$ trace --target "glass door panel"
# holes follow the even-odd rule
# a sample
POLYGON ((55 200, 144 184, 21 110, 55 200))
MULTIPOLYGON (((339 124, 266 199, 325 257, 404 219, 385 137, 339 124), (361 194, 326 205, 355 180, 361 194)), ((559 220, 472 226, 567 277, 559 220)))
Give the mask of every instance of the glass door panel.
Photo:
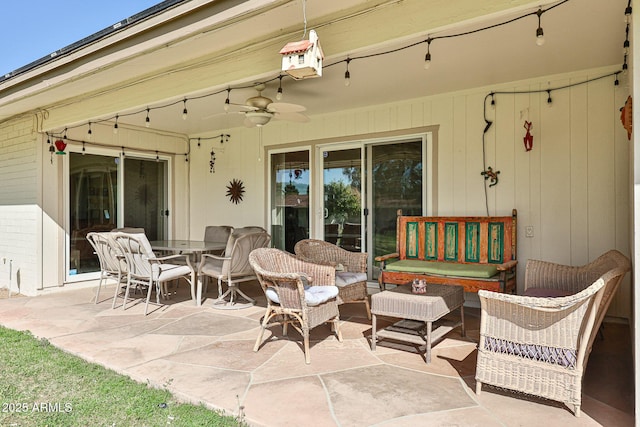
POLYGON ((124 184, 123 189, 124 201, 123 222, 121 226, 128 227, 143 227, 146 235, 150 241, 157 240, 164 240, 166 235, 166 218, 165 214, 167 205, 166 182, 166 161, 139 159, 126 157, 124 161, 124 184))
POLYGON ((115 157, 75 153, 69 152, 69 196, 70 230, 69 275, 99 271, 99 264, 91 246, 86 238, 87 233, 94 231, 109 231, 117 226, 117 211, 118 165, 115 157))
POLYGON ((323 193, 324 240, 331 243, 336 244, 350 251, 359 252, 363 251, 362 204, 362 171, 361 148, 340 150, 323 151, 323 193))
POLYGON ((271 185, 270 191, 271 195, 270 205, 271 209, 271 224, 272 246, 293 253, 295 244, 299 241, 309 237, 309 150, 300 151, 283 153, 274 153, 270 155, 271 185))
MULTIPOLYGON (((372 206, 369 226, 372 232, 372 248, 369 262, 377 256, 396 252, 396 224, 397 210, 402 209, 403 215, 422 215, 423 209, 423 167, 422 140, 417 141, 374 145, 369 146, 369 153, 371 173, 370 192, 372 200, 370 204, 372 206)), ((377 278, 377 270, 374 265, 373 272, 373 279, 377 278)))

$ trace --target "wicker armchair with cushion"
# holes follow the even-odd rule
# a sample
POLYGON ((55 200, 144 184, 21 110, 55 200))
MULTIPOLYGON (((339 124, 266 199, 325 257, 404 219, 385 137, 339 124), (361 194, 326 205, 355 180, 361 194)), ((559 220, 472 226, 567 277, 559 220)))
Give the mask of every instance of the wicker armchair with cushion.
POLYGON ((527 267, 527 279, 531 282, 524 284, 530 293, 534 283, 538 294, 542 294, 542 288, 561 290, 552 296, 522 296, 498 293, 482 290, 478 292, 481 304, 480 336, 476 372, 476 393, 480 395, 482 383, 562 402, 572 408, 575 415, 580 416, 582 381, 593 342, 612 296, 623 278, 630 268, 629 260, 617 251, 610 251, 592 263, 581 267, 573 267, 531 260, 527 267))
POLYGON ((283 334, 287 336, 287 328, 289 324, 303 335, 305 359, 306 364, 310 364, 309 343, 309 331, 317 326, 326 323, 331 323, 339 341, 342 341, 339 322, 339 314, 337 301, 338 289, 335 285, 334 267, 306 262, 284 251, 273 248, 261 248, 251 252, 249 260, 258 278, 267 299, 267 308, 261 323, 261 329, 253 350, 258 351, 262 342, 265 329, 269 326, 272 319, 283 326, 283 334))
POLYGON ((330 266, 334 267, 336 276, 335 281, 339 289, 338 299, 338 304, 351 303, 364 303, 368 318, 371 319, 369 299, 367 289, 367 253, 355 252, 350 252, 331 243, 320 240, 310 239, 305 239, 296 243, 294 250, 297 256, 306 261, 330 266))

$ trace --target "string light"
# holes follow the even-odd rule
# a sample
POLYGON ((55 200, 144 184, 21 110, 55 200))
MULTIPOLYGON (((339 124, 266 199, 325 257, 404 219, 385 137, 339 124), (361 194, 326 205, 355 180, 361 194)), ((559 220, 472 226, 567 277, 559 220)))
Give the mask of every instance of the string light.
POLYGON ((123 147, 122 145, 121 150, 122 150, 121 153, 122 157, 125 157, 124 145, 123 147))
POLYGON ((489 94, 491 95, 491 100, 490 104, 492 109, 495 109, 496 102, 495 101, 495 94, 493 93, 489 94))
POLYGON ((537 9, 539 10, 535 13, 538 17, 538 27, 536 31, 536 43, 538 46, 542 46, 545 42, 544 36, 544 32, 541 26, 541 16, 543 13, 542 9, 537 9))
POLYGON ((231 90, 229 87, 227 90, 227 95, 224 106, 224 111, 227 112, 229 111, 230 101, 230 94, 231 90))
POLYGON ((351 60, 352 59, 348 58, 346 60, 346 69, 344 77, 344 83, 347 88, 350 84, 350 79, 349 64, 351 60))
POLYGON ((429 69, 431 65, 431 59, 430 46, 433 39, 429 38, 428 37, 426 41, 427 43, 427 52, 425 56, 424 67, 425 69, 429 69))
POLYGON ((627 7, 625 9, 624 21, 626 24, 630 24, 631 22, 632 9, 631 4, 631 0, 629 0, 628 3, 627 7))
MULTIPOLYGON (((91 122, 89 122, 88 125, 87 137, 90 141, 92 137, 92 135, 91 122)), ((83 146, 83 150, 84 152, 84 148, 83 146)))
POLYGON ((279 85, 276 96, 276 100, 281 100, 283 96, 282 84, 282 80, 283 76, 281 75, 279 75, 279 85))
POLYGON ((150 126, 150 119, 149 114, 150 110, 147 106, 146 113, 147 111, 145 122, 145 127, 149 128, 150 126))
POLYGON ((83 140, 82 145, 82 155, 85 155, 85 151, 86 151, 85 147, 85 143, 83 140))
POLYGON ((550 106, 551 106, 552 102, 551 94, 551 90, 550 89, 548 90, 547 91, 548 96, 547 101, 547 105, 550 106))
POLYGON ((187 99, 185 98, 183 101, 183 107, 182 118, 183 120, 187 120, 188 116, 188 112, 187 110, 186 103, 187 99))
MULTIPOLYGON (((345 80, 344 79, 345 86, 349 86, 351 77, 349 67, 351 61, 389 54, 415 46, 422 43, 427 43, 427 52, 425 56, 425 68, 429 67, 431 60, 430 45, 434 40, 444 38, 452 38, 464 36, 506 25, 527 17, 533 15, 538 16, 538 27, 536 31, 536 43, 541 46, 544 42, 544 32, 541 25, 541 16, 545 13, 568 2, 570 0, 561 0, 556 4, 545 9, 540 8, 536 11, 528 12, 515 18, 506 21, 469 31, 441 36, 429 37, 427 39, 387 51, 355 57, 351 57, 323 66, 326 68, 344 62, 346 63, 345 80)), ((190 98, 184 98, 162 106, 146 108, 147 118, 151 109, 165 108, 183 101, 183 119, 187 120, 186 113, 186 101, 192 99, 198 99, 213 96, 221 93, 226 90, 227 94, 224 105, 224 110, 228 111, 230 107, 230 94, 231 90, 240 89, 253 88, 255 83, 250 85, 231 88, 231 87, 211 93, 190 98)), ((107 121, 115 118, 113 129, 114 134, 118 134, 118 120, 120 116, 128 116, 141 113, 146 110, 144 110, 118 115, 98 121, 107 121)), ((279 80, 279 85, 276 97, 281 96, 282 81, 283 75, 278 75, 261 83, 268 83, 277 79, 279 80)), ((625 10, 625 20, 630 22, 631 14, 631 0, 625 10)), ((627 59, 628 54, 625 54, 625 60, 621 72, 625 73, 628 68, 627 59)), ((630 46, 625 42, 622 47, 626 50, 630 46)), ((146 121, 148 127, 150 123, 150 119, 146 121)), ((494 99, 492 99, 492 108, 494 105, 494 99)))
POLYGON ((160 160, 158 152, 158 150, 156 150, 156 162, 159 162, 160 160))

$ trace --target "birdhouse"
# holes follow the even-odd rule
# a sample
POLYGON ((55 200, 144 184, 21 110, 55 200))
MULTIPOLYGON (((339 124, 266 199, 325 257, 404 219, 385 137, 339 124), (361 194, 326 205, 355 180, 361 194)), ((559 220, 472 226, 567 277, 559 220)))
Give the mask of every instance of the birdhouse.
POLYGON ((316 32, 310 29, 308 40, 303 40, 286 44, 280 51, 282 58, 282 70, 297 80, 308 78, 319 77, 322 75, 322 64, 324 57, 316 32))

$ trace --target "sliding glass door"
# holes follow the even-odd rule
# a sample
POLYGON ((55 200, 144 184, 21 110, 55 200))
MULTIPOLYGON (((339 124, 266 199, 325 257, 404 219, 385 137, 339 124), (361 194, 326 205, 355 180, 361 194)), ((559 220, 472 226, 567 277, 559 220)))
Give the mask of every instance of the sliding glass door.
POLYGON ((167 160, 151 160, 142 158, 89 154, 69 152, 69 244, 67 277, 98 272, 100 268, 96 255, 85 236, 90 232, 109 231, 118 227, 140 227, 145 229, 145 233, 150 240, 162 240, 167 234, 167 160))
POLYGON ((309 150, 275 153, 270 154, 270 214, 272 242, 272 246, 293 253, 296 242, 309 237, 310 212, 309 207, 310 182, 309 171, 309 150))
POLYGON ((426 192, 423 153, 425 145, 421 139, 413 141, 368 145, 367 155, 368 183, 371 212, 368 221, 368 226, 371 231, 371 246, 369 263, 372 263, 372 279, 377 278, 377 268, 371 261, 377 256, 396 252, 396 221, 398 208, 402 210, 403 215, 422 215, 425 203, 424 196, 426 192))
POLYGON ((343 149, 322 150, 322 189, 324 233, 323 237, 325 241, 335 244, 349 251, 358 252, 363 251, 363 225, 362 216, 363 212, 362 191, 362 148, 343 149))

